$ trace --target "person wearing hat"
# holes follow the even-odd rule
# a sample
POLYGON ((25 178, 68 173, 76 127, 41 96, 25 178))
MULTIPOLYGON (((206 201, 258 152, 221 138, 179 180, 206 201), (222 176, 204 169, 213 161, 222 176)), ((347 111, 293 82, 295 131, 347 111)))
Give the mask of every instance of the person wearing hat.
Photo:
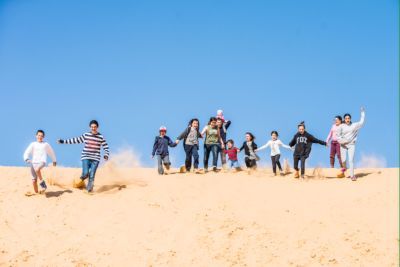
POLYGON ((173 142, 170 137, 166 136, 167 130, 166 126, 161 126, 159 130, 159 136, 156 136, 155 141, 153 146, 152 157, 156 156, 158 164, 158 172, 160 175, 164 175, 164 171, 163 164, 168 171, 169 169, 171 164, 169 158, 169 151, 168 147, 176 147, 177 143, 173 142))

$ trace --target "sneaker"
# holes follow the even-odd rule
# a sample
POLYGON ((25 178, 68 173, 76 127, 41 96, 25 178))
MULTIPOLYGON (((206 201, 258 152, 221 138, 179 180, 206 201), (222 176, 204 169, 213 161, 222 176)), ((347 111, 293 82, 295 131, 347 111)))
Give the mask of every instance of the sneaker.
POLYGON ((196 174, 200 174, 200 170, 196 168, 195 167, 194 171, 196 174))
POLYGON ((89 181, 88 186, 87 184, 87 189, 88 193, 91 193, 93 190, 94 185, 92 181, 89 181))
POLYGON ((170 169, 170 165, 168 164, 163 165, 165 166, 166 170, 169 170, 170 169))
POLYGON ((218 171, 217 167, 213 167, 213 171, 215 172, 219 172, 218 171))
POLYGON ((280 174, 280 176, 285 176, 284 172, 281 171, 280 174))
POLYGON ((41 188, 45 191, 47 188, 47 186, 44 180, 40 183, 41 188))
POLYGON ((302 174, 301 177, 303 180, 305 178, 304 174, 302 174))
POLYGON ((299 177, 299 172, 297 171, 295 171, 294 178, 298 179, 300 176, 299 177))
POLYGON ((351 177, 352 182, 353 181, 356 181, 358 179, 356 178, 358 177, 355 176, 351 177))
POLYGON ((187 171, 186 166, 181 166, 179 172, 182 173, 186 173, 187 171))

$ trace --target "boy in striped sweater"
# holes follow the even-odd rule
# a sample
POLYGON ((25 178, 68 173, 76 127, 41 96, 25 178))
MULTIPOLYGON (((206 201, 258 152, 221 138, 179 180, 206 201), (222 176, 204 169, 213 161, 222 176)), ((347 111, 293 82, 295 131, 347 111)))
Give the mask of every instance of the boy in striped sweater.
POLYGON ((98 131, 99 124, 96 120, 92 120, 89 125, 90 125, 91 131, 87 133, 85 133, 79 137, 64 140, 59 138, 58 143, 61 144, 75 144, 84 143, 84 147, 82 151, 81 157, 82 163, 82 174, 81 178, 82 182, 87 178, 89 178, 89 181, 87 185, 87 190, 89 193, 93 191, 95 175, 101 158, 101 147, 103 147, 104 153, 104 159, 107 161, 109 157, 109 148, 107 143, 105 139, 98 131))

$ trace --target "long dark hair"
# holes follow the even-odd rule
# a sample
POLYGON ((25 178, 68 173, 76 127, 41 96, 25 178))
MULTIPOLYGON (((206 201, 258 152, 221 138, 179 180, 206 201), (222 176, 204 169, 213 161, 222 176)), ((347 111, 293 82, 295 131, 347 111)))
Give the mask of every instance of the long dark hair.
POLYGON ((188 127, 192 127, 193 122, 196 121, 198 122, 198 129, 197 127, 198 131, 200 128, 200 124, 199 119, 195 118, 194 118, 190 120, 188 126, 188 127))
POLYGON ((215 121, 216 123, 217 119, 216 117, 211 117, 208 123, 209 126, 211 123, 211 122, 215 121))
POLYGON ((254 141, 255 140, 255 136, 250 132, 246 132, 246 135, 249 135, 251 137, 251 141, 254 141))

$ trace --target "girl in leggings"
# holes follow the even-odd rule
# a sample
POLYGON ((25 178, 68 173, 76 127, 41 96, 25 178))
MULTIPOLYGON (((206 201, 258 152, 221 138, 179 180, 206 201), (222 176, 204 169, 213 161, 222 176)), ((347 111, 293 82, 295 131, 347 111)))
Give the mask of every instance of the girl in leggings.
POLYGON ((269 141, 264 145, 255 151, 257 151, 257 152, 267 148, 268 147, 272 148, 271 149, 271 158, 272 162, 273 172, 276 177, 277 173, 276 169, 277 165, 280 171, 280 175, 282 176, 284 175, 280 162, 280 146, 285 147, 283 148, 291 149, 291 147, 282 143, 282 141, 278 139, 278 135, 279 136, 277 131, 272 131, 271 134, 271 140, 269 141))
POLYGON ((305 170, 305 162, 311 152, 312 144, 316 143, 327 146, 327 143, 316 138, 307 132, 305 130, 305 125, 303 120, 298 126, 298 133, 296 133, 289 145, 291 147, 295 146, 294 151, 294 169, 296 170, 294 178, 299 178, 299 171, 298 164, 301 160, 301 178, 304 178, 305 170))

